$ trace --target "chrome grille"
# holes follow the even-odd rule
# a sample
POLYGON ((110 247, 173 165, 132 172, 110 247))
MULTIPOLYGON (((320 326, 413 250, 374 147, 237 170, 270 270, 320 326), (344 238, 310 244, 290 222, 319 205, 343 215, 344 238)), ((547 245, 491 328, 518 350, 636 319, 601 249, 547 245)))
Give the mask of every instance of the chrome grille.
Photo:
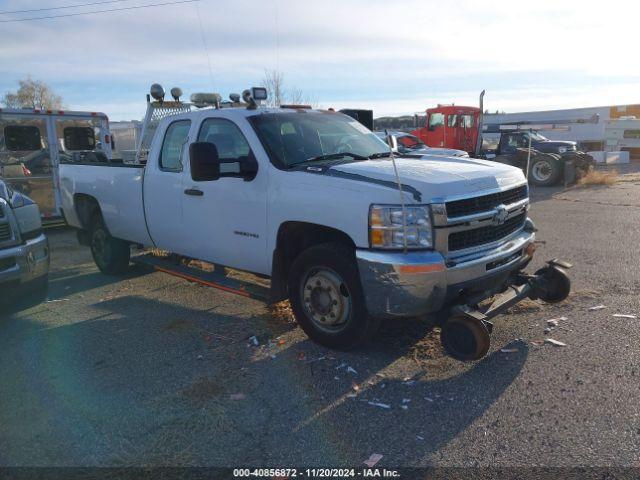
POLYGON ((522 228, 526 219, 526 211, 507 220, 504 224, 497 226, 493 225, 450 233, 448 237, 448 251, 453 251, 460 250, 494 242, 506 237, 522 228))
POLYGON ((446 214, 449 219, 465 216, 488 211, 502 204, 507 205, 512 204, 525 199, 528 197, 528 189, 527 185, 522 185, 512 189, 477 197, 446 202, 446 214))
POLYGON ((8 240, 12 238, 12 234, 10 225, 7 223, 0 223, 0 242, 3 242, 8 240))

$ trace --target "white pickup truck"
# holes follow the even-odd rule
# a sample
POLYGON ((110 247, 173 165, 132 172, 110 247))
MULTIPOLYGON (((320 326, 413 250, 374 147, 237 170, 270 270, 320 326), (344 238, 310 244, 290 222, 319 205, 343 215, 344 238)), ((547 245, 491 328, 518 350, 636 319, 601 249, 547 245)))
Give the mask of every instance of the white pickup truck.
POLYGON ((526 296, 556 303, 567 296, 571 285, 564 270, 571 265, 555 260, 532 276, 522 272, 534 253, 534 225, 527 215, 529 205, 527 184, 521 169, 484 160, 435 156, 421 159, 393 157, 386 143, 353 119, 337 112, 301 108, 261 108, 254 99, 258 89, 245 91, 246 106, 208 108, 171 115, 159 121, 144 165, 102 164, 65 164, 60 166, 63 207, 67 223, 79 229, 79 241, 90 246, 98 268, 109 275, 123 272, 131 261, 145 258, 159 270, 247 296, 259 297, 257 287, 242 285, 224 276, 227 267, 270 279, 270 287, 261 298, 274 302, 289 298, 298 323, 313 340, 330 348, 347 349, 370 337, 383 318, 415 317, 433 313, 442 330, 441 340, 449 354, 461 360, 479 359, 488 351, 493 317, 526 296), (223 267, 209 273, 149 255, 130 258, 130 245, 155 247, 188 259, 196 259, 223 267), (480 310, 477 305, 498 293, 493 304, 480 310))

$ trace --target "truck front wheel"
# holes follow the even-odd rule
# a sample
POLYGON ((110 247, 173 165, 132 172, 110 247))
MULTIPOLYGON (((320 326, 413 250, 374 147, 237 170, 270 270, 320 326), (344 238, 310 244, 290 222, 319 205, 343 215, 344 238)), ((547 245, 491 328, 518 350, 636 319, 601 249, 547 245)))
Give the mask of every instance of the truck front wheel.
POLYGON ((129 244, 123 240, 117 239, 111 236, 101 216, 96 214, 93 221, 90 238, 90 245, 93 258, 100 271, 106 274, 113 275, 122 274, 126 272, 129 266, 130 254, 129 244))
POLYGON ((311 247, 301 253, 294 262, 290 271, 288 287, 289 297, 294 314, 300 326, 313 341, 329 348, 341 350, 348 350, 364 342, 374 334, 381 322, 377 319, 371 318, 368 314, 353 250, 345 245, 334 243, 328 243, 311 247))
POLYGON ((532 158, 530 164, 529 179, 532 184, 539 186, 548 186, 555 185, 560 180, 562 173, 562 167, 561 162, 548 155, 541 155, 532 158))

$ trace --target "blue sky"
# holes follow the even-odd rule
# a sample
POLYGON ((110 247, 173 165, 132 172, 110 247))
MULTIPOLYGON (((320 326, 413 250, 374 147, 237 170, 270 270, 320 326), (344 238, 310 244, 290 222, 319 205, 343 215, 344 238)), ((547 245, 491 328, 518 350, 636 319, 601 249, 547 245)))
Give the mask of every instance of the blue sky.
MULTIPOLYGON (((144 98, 150 84, 157 81, 167 88, 178 85, 188 94, 197 91, 217 91, 225 96, 261 82, 265 69, 277 69, 284 73, 285 87, 299 89, 323 107, 373 107, 375 116, 414 113, 439 103, 476 104, 479 92, 486 88, 485 106, 491 110, 520 111, 631 103, 640 103, 640 64, 637 60, 637 20, 640 16, 640 2, 571 0, 523 2, 504 1, 352 0, 295 1, 291 0, 202 0, 194 3, 30 22, 0 23, 0 93, 16 88, 18 79, 27 75, 47 81, 62 95, 68 109, 105 111, 112 120, 139 119, 144 111, 144 98), (209 75, 207 49, 213 72, 209 75)), ((0 11, 72 5, 97 0, 0 0, 0 11)), ((0 20, 156 3, 168 0, 123 0, 116 4, 24 14, 0 15, 0 20)))

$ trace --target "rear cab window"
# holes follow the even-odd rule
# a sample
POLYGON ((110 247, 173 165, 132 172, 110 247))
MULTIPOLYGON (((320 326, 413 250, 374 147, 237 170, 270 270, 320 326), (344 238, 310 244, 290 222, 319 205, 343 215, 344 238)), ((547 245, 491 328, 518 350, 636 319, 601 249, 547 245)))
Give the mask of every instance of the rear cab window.
POLYGON ((36 151, 42 149, 42 141, 39 128, 35 126, 28 125, 24 126, 18 125, 9 125, 4 128, 4 137, 7 151, 36 151))

